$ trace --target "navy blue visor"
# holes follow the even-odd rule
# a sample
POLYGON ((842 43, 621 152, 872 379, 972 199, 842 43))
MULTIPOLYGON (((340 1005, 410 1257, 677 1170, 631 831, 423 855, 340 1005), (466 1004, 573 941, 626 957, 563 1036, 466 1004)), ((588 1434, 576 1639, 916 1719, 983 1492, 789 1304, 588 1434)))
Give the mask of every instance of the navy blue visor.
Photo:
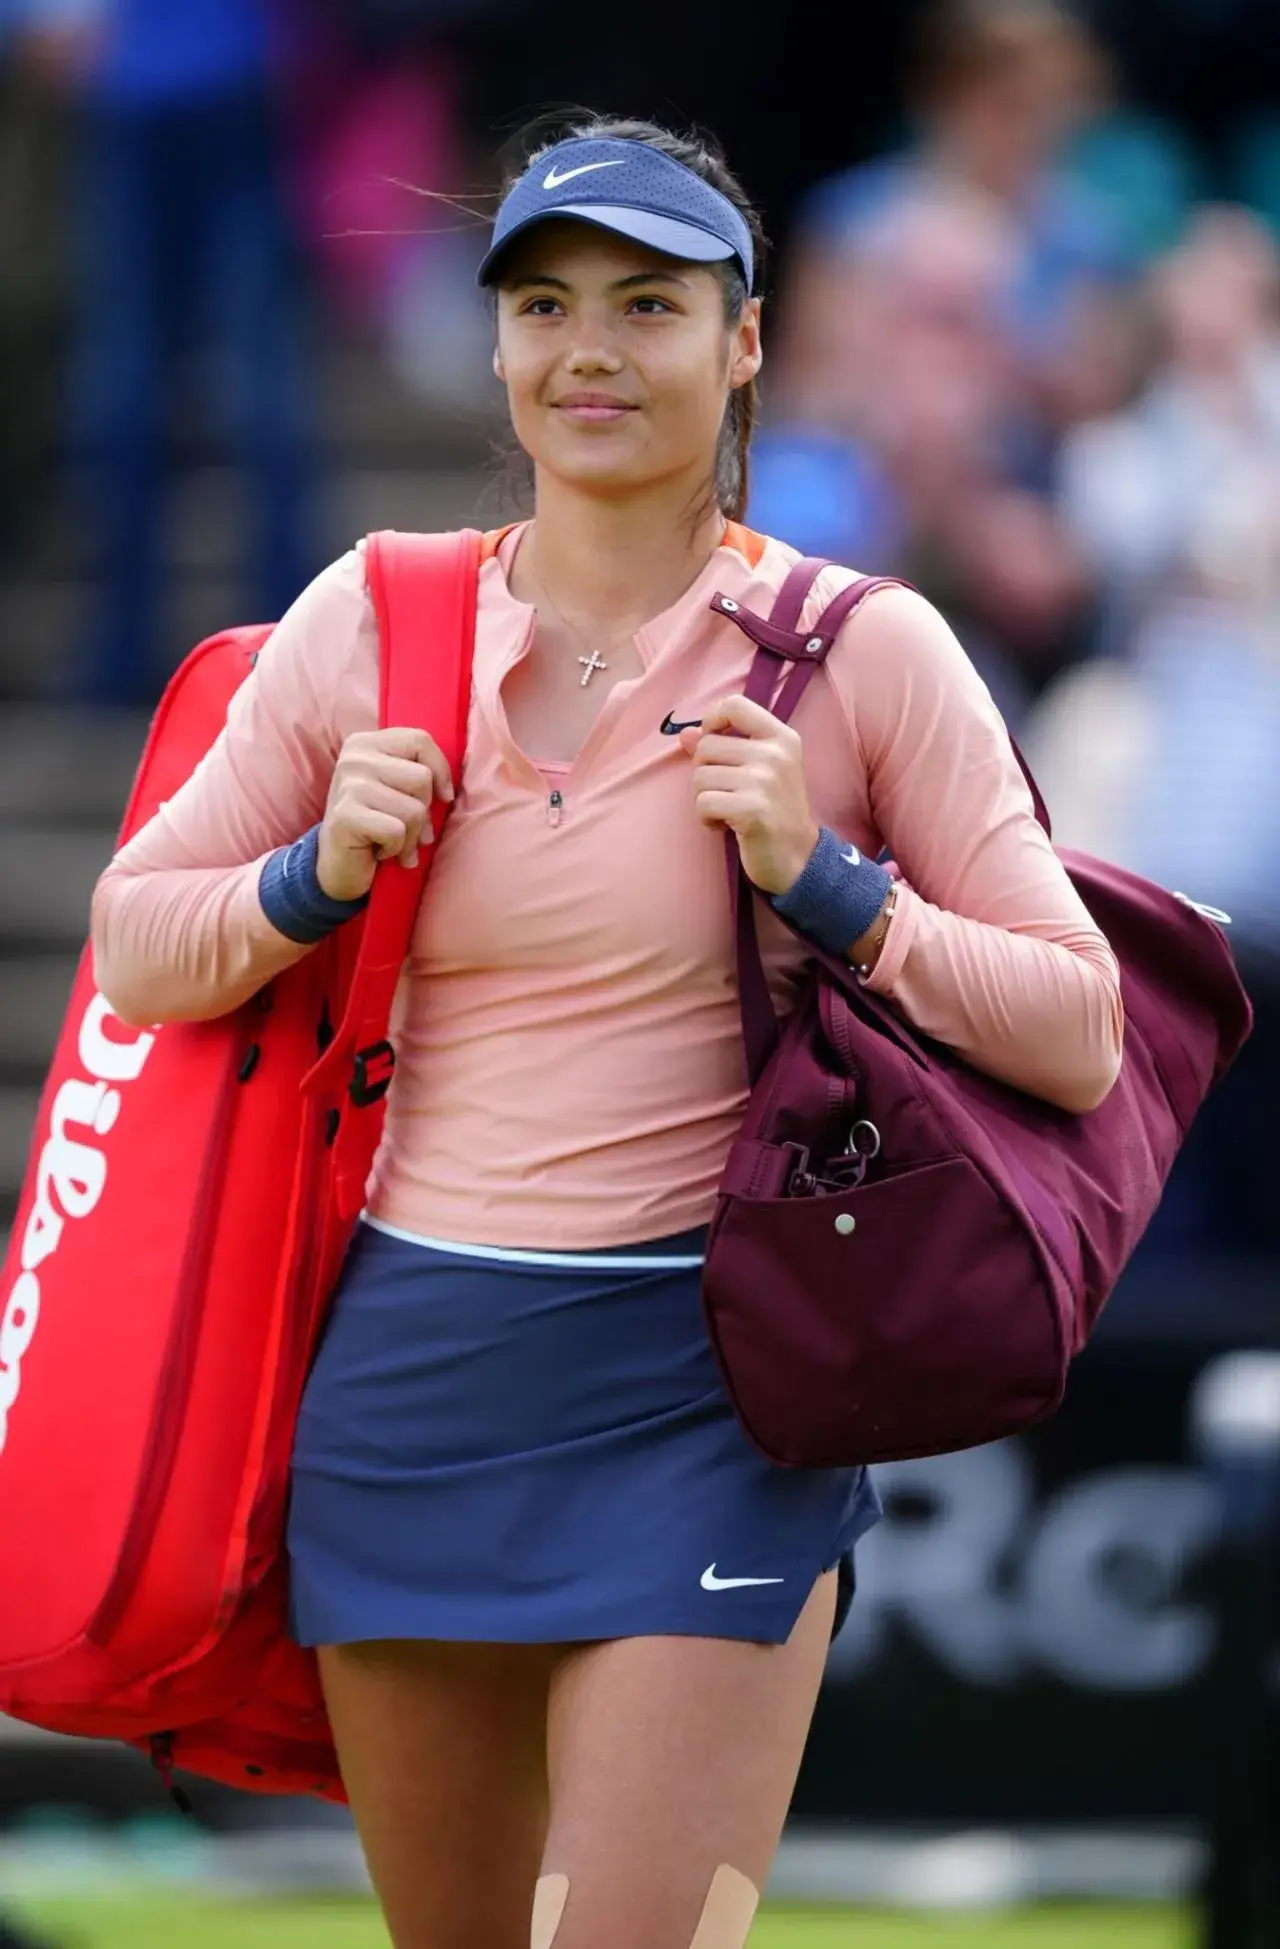
POLYGON ((501 259, 515 238, 547 218, 574 218, 607 229, 678 260, 702 264, 737 259, 750 293, 754 285, 754 254, 750 230, 744 218, 725 197, 686 166, 642 143, 606 138, 572 138, 541 154, 509 191, 498 211, 491 246, 479 269, 478 280, 484 286, 497 281, 501 259))

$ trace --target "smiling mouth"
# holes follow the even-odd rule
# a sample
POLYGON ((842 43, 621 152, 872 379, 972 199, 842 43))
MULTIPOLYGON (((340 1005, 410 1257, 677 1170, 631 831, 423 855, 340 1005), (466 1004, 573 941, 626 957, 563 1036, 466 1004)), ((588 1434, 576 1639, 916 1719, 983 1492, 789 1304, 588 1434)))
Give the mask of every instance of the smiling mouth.
POLYGON ((616 420, 636 410, 630 403, 604 397, 597 398, 585 397, 580 399, 572 398, 556 402, 555 409, 573 418, 589 422, 616 420))

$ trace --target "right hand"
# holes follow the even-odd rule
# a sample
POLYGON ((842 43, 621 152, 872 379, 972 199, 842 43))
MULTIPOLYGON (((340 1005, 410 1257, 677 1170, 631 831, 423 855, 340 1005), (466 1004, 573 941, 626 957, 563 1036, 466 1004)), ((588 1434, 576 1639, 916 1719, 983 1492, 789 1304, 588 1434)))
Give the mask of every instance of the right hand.
POLYGON ((359 899, 370 890, 378 864, 396 858, 409 869, 417 865, 419 844, 430 844, 434 836, 427 816, 434 795, 449 803, 456 796, 447 763, 434 741, 422 730, 394 727, 353 733, 344 741, 330 785, 317 856, 317 874, 324 893, 336 901, 359 899))

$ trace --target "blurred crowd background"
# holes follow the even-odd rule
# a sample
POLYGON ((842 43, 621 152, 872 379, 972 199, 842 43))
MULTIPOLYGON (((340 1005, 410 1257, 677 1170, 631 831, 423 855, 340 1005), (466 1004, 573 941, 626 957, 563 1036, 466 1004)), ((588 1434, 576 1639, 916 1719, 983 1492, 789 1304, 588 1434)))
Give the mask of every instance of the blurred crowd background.
MULTIPOLYGON (((48 894, 73 935, 152 703, 183 651, 220 623, 277 616, 320 565, 370 526, 492 525, 513 507, 490 450, 502 441, 501 398, 489 369, 489 326, 472 282, 506 142, 528 115, 558 103, 704 123, 718 131, 773 233, 765 400, 748 518, 806 551, 913 580, 950 618, 1036 768, 1062 842, 1086 846, 1233 916, 1231 937, 1258 1009, 1256 1038, 1199 1123, 1140 1259, 1151 1276, 1189 1280, 1204 1321, 1280 1256, 1275 1105, 1280 1099, 1280 42, 1273 0, 941 0, 799 0, 734 16, 664 0, 613 12, 575 0, 0 0, 0 760, 0 814, 21 888, 0 893, 10 988, 52 1032, 47 929, 32 960, 30 911, 48 894), (81 828, 101 827, 86 857, 65 847, 68 792, 81 828)), ((0 1093, 33 1085, 0 1029, 0 1093)))

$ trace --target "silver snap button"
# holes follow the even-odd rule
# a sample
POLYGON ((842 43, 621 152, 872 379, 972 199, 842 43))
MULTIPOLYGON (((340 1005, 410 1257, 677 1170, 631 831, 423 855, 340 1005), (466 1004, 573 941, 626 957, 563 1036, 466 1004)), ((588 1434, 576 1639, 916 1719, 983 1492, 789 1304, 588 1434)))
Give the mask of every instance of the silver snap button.
POLYGON ((733 599, 725 597, 721 599, 721 610, 728 613, 737 613, 739 609, 740 605, 733 599))
POLYGON ((834 1224, 836 1232, 842 1236, 847 1236, 854 1232, 856 1225, 856 1220, 851 1214, 843 1213, 835 1217, 834 1224))
POLYGON ((822 638, 816 636, 809 639, 805 646, 807 651, 811 654, 817 654, 823 649, 824 643, 822 638))

